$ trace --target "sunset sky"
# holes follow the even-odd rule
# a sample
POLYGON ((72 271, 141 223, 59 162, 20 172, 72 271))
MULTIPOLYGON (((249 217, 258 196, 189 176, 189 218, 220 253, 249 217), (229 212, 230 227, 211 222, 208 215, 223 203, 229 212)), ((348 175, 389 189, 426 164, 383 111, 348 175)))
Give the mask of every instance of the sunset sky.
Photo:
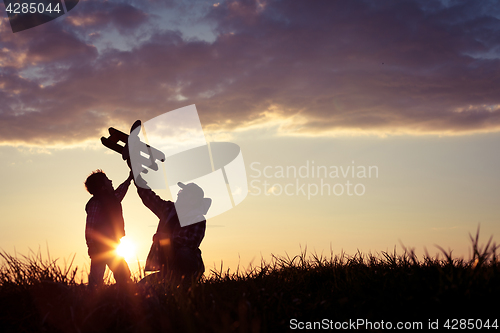
MULTIPOLYGON (((135 119, 148 120, 166 112, 195 103, 208 142, 232 142, 241 146, 250 191, 246 199, 233 209, 208 220, 206 236, 201 246, 207 272, 215 267, 244 268, 275 255, 297 255, 302 249, 327 255, 362 252, 401 251, 403 245, 433 255, 439 252, 436 244, 460 257, 469 258, 470 238, 480 224, 482 242, 500 235, 500 148, 500 6, 497 1, 331 1, 246 0, 242 1, 88 1, 81 1, 71 12, 50 22, 28 30, 12 33, 4 5, 0 3, 0 175, 0 248, 10 254, 49 249, 51 256, 61 262, 75 254, 75 264, 82 268, 89 265, 84 235, 86 213, 84 207, 90 196, 82 184, 93 169, 102 168, 117 186, 128 176, 128 168, 119 155, 101 145, 100 140, 110 126, 127 132, 135 119), (318 166, 329 171, 318 176, 318 166)), ((140 201, 133 184, 123 202, 126 235, 136 245, 138 261, 144 264, 158 220, 140 201)), ((169 193, 159 192, 167 200, 169 193)))

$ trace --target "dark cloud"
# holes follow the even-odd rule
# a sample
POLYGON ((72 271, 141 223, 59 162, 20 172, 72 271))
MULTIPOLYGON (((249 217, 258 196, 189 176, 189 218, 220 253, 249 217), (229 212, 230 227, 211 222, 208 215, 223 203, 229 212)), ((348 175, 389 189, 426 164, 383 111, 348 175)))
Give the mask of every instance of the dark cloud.
POLYGON ((499 130, 500 126, 500 70, 500 6, 493 2, 462 1, 448 7, 437 1, 429 1, 422 5, 420 1, 256 1, 245 0, 205 4, 206 15, 202 20, 216 28, 216 41, 185 40, 180 32, 165 30, 154 24, 155 13, 134 2, 85 2, 73 11, 78 15, 17 34, 5 34, 5 21, 0 28, 0 60, 0 139, 4 142, 46 143, 73 142, 98 137, 106 126, 130 123, 137 119, 146 120, 169 110, 195 103, 205 126, 224 128, 242 127, 271 115, 283 119, 295 116, 301 121, 296 127, 289 123, 287 129, 291 133, 323 133, 340 130, 423 133, 452 133, 499 130), (122 37, 141 36, 133 48, 119 50, 115 48, 98 49, 91 43, 113 26, 122 37))
POLYGON ((136 29, 141 25, 147 22, 148 16, 141 8, 141 6, 134 6, 125 2, 97 1, 84 1, 75 13, 67 16, 66 21, 75 28, 81 29, 87 31, 91 29, 105 29, 113 27, 124 33, 130 32, 130 30, 136 29))

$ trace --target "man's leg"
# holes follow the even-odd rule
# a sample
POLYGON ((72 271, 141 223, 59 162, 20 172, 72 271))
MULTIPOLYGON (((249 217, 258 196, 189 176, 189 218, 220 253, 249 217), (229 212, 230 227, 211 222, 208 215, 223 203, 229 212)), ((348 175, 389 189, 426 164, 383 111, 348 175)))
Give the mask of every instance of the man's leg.
POLYGON ((205 268, 201 256, 201 252, 198 248, 194 249, 184 247, 175 249, 175 270, 177 274, 180 277, 184 276, 184 280, 187 282, 192 280, 193 278, 196 282, 201 277, 205 270, 205 268))

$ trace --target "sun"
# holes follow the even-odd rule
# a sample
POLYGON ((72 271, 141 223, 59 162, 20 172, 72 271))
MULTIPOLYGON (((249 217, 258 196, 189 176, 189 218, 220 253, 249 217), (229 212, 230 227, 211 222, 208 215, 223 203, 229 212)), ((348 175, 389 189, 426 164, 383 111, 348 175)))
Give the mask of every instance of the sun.
POLYGON ((135 249, 136 251, 136 247, 135 245, 130 239, 125 236, 121 239, 120 243, 116 249, 116 253, 120 256, 124 258, 126 261, 133 260, 136 254, 135 249))

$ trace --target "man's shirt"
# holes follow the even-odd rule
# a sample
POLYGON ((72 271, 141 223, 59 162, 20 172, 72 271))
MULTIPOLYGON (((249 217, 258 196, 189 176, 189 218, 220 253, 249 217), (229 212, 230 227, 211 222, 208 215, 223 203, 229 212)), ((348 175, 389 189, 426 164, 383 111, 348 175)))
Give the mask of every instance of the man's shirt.
POLYGON ((137 186, 138 193, 143 202, 160 220, 157 232, 168 230, 170 240, 175 246, 180 247, 198 248, 200 245, 204 237, 206 228, 206 222, 205 220, 183 227, 180 226, 175 208, 175 204, 171 201, 167 201, 160 198, 155 192, 150 189, 145 189, 137 186))

